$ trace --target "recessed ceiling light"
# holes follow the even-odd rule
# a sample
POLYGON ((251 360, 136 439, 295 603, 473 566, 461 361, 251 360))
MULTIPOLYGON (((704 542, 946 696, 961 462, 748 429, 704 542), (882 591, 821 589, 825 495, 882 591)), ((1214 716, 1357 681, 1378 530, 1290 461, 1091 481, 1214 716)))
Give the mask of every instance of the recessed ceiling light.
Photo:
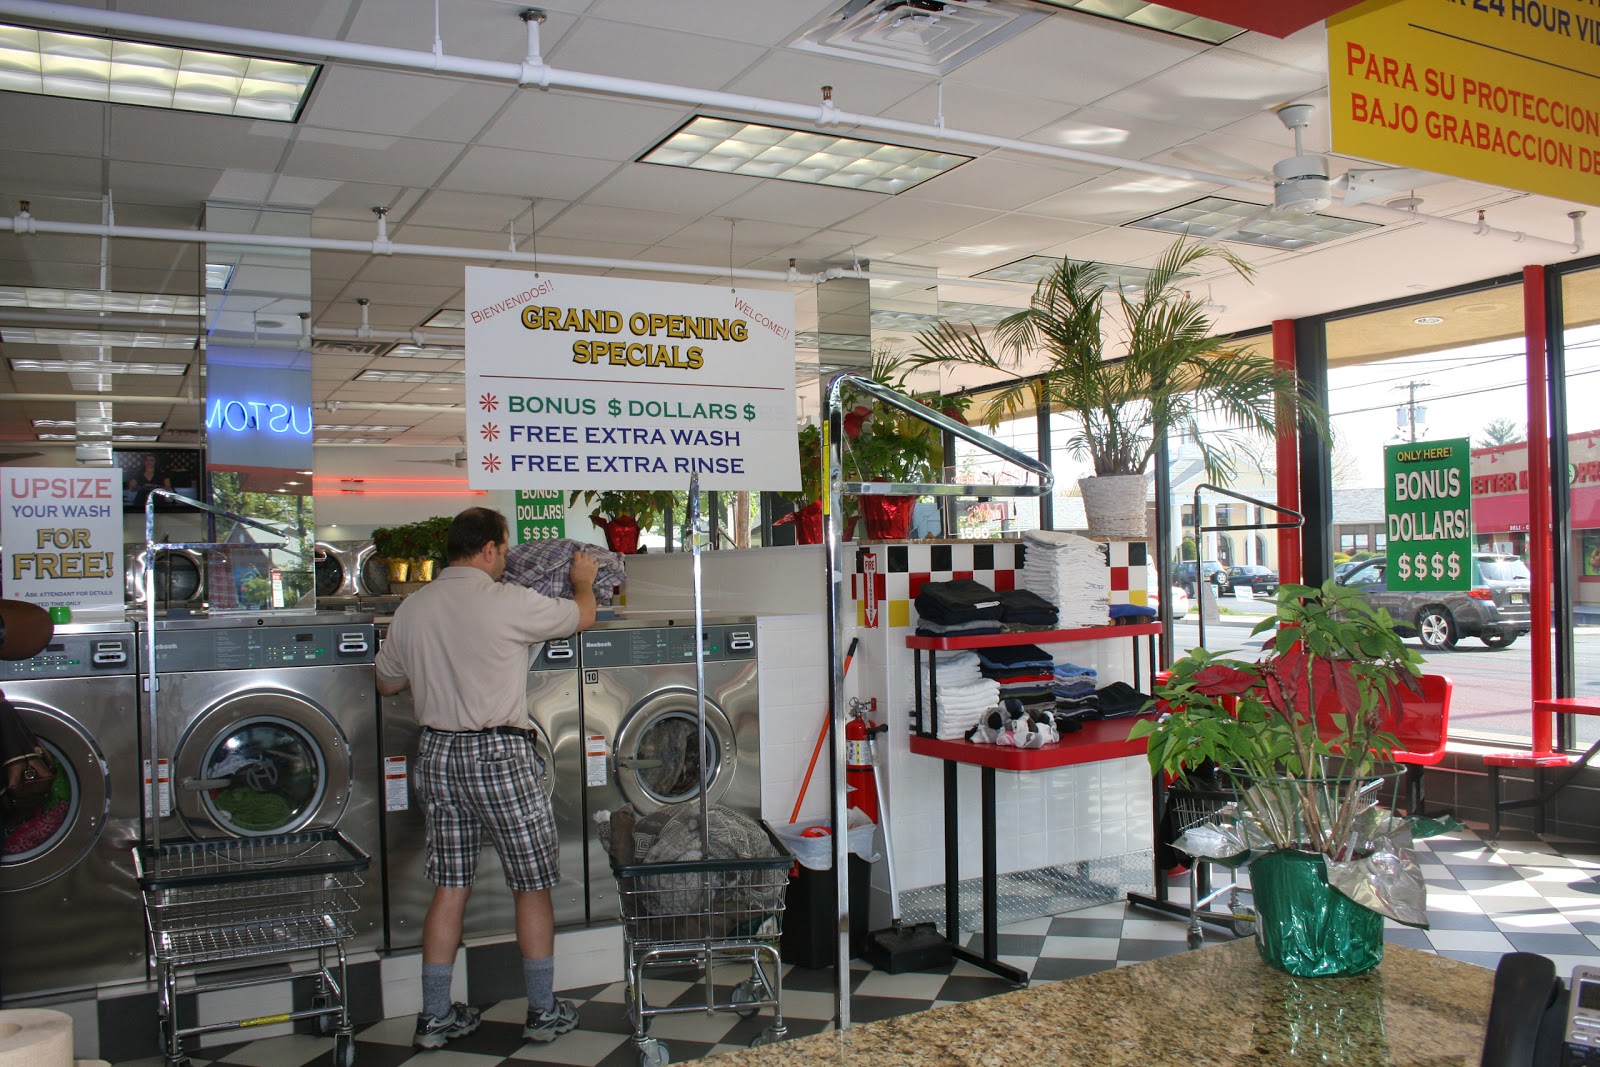
POLYGON ((207 290, 225 290, 229 284, 234 268, 232 264, 206 263, 205 268, 205 286, 207 290))
POLYGON ((465 312, 461 309, 442 309, 437 311, 427 320, 422 324, 422 328, 465 328, 465 312))
POLYGON ((872 346, 871 336, 865 335, 812 332, 801 332, 796 334, 796 347, 811 349, 824 349, 862 351, 869 352, 872 346))
POLYGON ((460 347, 410 344, 398 344, 383 355, 387 357, 431 359, 438 360, 460 360, 465 358, 465 349, 460 347))
POLYGON ((691 119, 640 158, 641 162, 893 194, 900 193, 966 162, 973 157, 762 124, 700 116, 691 119))
POLYGON ((1212 196, 1208 196, 1126 224, 1130 227, 1203 238, 1221 234, 1221 240, 1278 249, 1296 250, 1380 227, 1376 224, 1319 214, 1280 217, 1263 213, 1263 206, 1212 196))
POLYGON ((8 344, 64 345, 86 347, 193 349, 199 341, 196 334, 169 334, 138 331, 86 330, 70 329, 5 327, 4 340, 8 344))
MULTIPOLYGON (((1054 272, 1063 261, 1058 257, 1035 255, 1011 262, 973 276, 977 278, 1036 283, 1054 272)), ((1128 265, 1102 263, 1098 265, 1106 284, 1132 293, 1142 290, 1148 282, 1151 269, 1128 265)))
POLYGON ((197 315, 200 310, 199 298, 195 296, 116 292, 107 290, 80 290, 0 285, 0 306, 50 310, 187 315, 197 315))
POLYGON ((1139 0, 1037 0, 1044 4, 1165 32, 1215 45, 1223 43, 1245 32, 1242 28, 1139 0))
MULTIPOLYGON (((112 436, 111 441, 125 443, 145 443, 159 441, 159 435, 126 435, 120 434, 112 436)), ((54 433, 41 433, 36 435, 39 441, 73 441, 78 440, 78 435, 54 433)))
POLYGON ((326 438, 320 437, 315 439, 314 444, 338 445, 359 444, 382 444, 388 442, 389 438, 326 438))
POLYGON ((459 372, 418 372, 387 370, 366 370, 357 375, 355 380, 364 381, 391 382, 422 384, 464 384, 466 374, 459 372))
POLYGON ((181 376, 187 369, 188 363, 119 362, 96 360, 42 360, 14 358, 9 361, 13 371, 28 371, 53 373, 126 374, 140 374, 160 376, 181 376))
MULTIPOLYGON (((112 427, 119 429, 161 429, 164 424, 158 421, 119 421, 111 422, 112 427)), ((31 424, 36 428, 65 428, 79 426, 79 420, 50 419, 34 419, 31 424)))
POLYGON ((1446 320, 1439 316, 1428 315, 1414 318, 1413 322, 1418 325, 1436 325, 1441 324, 1446 320))
MULTIPOLYGON (((328 424, 316 423, 316 429, 321 432, 357 432, 366 433, 401 432, 410 427, 388 425, 370 424, 328 424)), ((308 474, 312 472, 301 472, 308 474)))
POLYGON ((0 24, 0 90, 294 123, 319 69, 317 65, 0 24))

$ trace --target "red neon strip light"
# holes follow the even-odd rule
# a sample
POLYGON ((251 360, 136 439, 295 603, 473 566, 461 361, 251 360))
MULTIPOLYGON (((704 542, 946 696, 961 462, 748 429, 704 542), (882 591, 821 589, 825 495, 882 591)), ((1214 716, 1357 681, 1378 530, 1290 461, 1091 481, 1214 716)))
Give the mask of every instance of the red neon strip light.
POLYGON ((375 490, 353 489, 337 489, 328 492, 347 495, 415 495, 438 496, 469 496, 488 495, 488 491, 480 490, 375 490))
POLYGON ((466 478, 422 478, 347 477, 341 478, 325 477, 313 479, 316 483, 338 484, 390 483, 395 482, 406 484, 439 484, 465 486, 469 483, 466 478))

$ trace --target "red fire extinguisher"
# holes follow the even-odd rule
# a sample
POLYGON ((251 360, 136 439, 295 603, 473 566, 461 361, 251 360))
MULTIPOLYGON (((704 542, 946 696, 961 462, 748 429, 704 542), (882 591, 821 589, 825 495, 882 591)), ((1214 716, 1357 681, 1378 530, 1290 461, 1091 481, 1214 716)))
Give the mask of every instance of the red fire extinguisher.
POLYGON ((845 728, 847 807, 859 809, 875 823, 879 822, 879 810, 869 738, 870 732, 875 729, 866 719, 859 707, 852 702, 851 714, 845 728))

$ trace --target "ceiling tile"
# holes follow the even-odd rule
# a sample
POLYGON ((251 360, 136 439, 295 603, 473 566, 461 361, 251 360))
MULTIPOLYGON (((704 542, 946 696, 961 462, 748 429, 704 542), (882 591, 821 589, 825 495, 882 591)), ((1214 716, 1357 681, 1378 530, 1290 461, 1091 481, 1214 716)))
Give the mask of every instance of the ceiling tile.
POLYGON ((678 213, 594 207, 580 204, 572 207, 541 230, 541 236, 598 239, 618 242, 645 241, 654 244, 695 221, 694 217, 678 213))
POLYGON ((20 105, 19 95, 5 94, 6 106, 0 108, 0 142, 12 151, 45 153, 99 157, 102 145, 101 106, 86 101, 38 96, 29 96, 26 107, 20 105))
POLYGON ((98 202, 103 192, 102 164, 98 158, 0 149, 0 193, 8 201, 20 196, 34 201, 36 218, 48 218, 39 192, 47 190, 56 197, 73 197, 95 201, 93 220, 98 221, 98 202))
MULTIPOLYGON (((752 3, 747 0, 695 0, 693 18, 696 29, 721 39, 771 46, 784 44, 817 17, 838 5, 839 0, 809 0, 780 3, 752 3)), ((657 0, 597 0, 589 10, 604 19, 668 29, 678 29, 685 24, 685 11, 676 5, 661 3, 657 0)))
POLYGON ((737 199, 726 205, 720 213, 735 218, 789 223, 814 229, 835 225, 883 202, 884 194, 851 189, 834 188, 777 180, 754 179, 757 184, 737 199))
POLYGON ((431 186, 437 182, 458 153, 458 147, 441 142, 399 137, 368 135, 354 136, 336 131, 317 131, 318 138, 307 137, 304 131, 289 153, 286 169, 295 176, 384 184, 431 186))
POLYGON ((426 196, 405 217, 406 226, 505 232, 509 223, 516 222, 517 228, 526 230, 530 206, 530 198, 449 191, 437 191, 426 196))
POLYGON ((1038 128, 1028 133, 1027 140, 1123 158, 1142 158, 1154 152, 1185 141, 1203 132, 1199 128, 1172 125, 1153 121, 1146 117, 1095 107, 1076 109, 1065 118, 1038 128))
POLYGON ((1214 129, 1312 91, 1326 84, 1326 75, 1312 73, 1238 53, 1214 49, 1097 102, 1116 111, 1149 116, 1153 120, 1208 129, 1214 129))
MULTIPOLYGON (((933 81, 930 77, 907 71, 801 52, 773 52, 726 87, 731 92, 801 104, 812 104, 821 102, 821 87, 832 85, 834 103, 842 112, 876 114, 904 100, 933 81)), ((776 125, 786 125, 782 119, 766 119, 776 125)), ((703 113, 716 113, 715 108, 702 108, 703 113)), ((905 141, 884 137, 896 143, 905 141)))
POLYGON ((1101 172, 1089 167, 1063 163, 1042 165, 1006 159, 985 158, 971 161, 901 194, 901 198, 965 204, 974 207, 1001 210, 1015 210, 1081 183, 1101 172))
POLYGON ((419 78, 412 74, 349 66, 333 66, 323 72, 315 96, 305 109, 301 119, 303 125, 331 129, 466 143, 519 91, 516 86, 443 77, 419 78))
POLYGON ((947 96, 952 86, 966 83, 1075 104, 1088 104, 1137 83, 1204 51, 1207 46, 1163 33, 1122 25, 1092 16, 1060 12, 968 63, 947 79, 947 96))
POLYGON ((719 89, 762 55, 762 49, 754 46, 687 33, 636 25, 586 20, 545 53, 551 65, 596 74, 602 74, 702 88, 719 89))
POLYGON ((932 205, 896 197, 858 214, 849 220, 851 228, 894 236, 914 238, 920 241, 941 240, 958 231, 996 217, 996 211, 958 205, 932 205))
MULTIPOLYGON (((977 131, 1003 137, 1021 138, 1033 131, 1059 120, 1073 106, 1060 101, 1043 98, 1033 92, 1011 92, 976 84, 953 82, 940 87, 936 85, 924 86, 883 112, 884 116, 902 121, 936 124, 941 111, 946 126, 956 130, 977 131)), ((969 154, 979 151, 957 140, 936 147, 969 154)))
POLYGON ((1029 213, 1052 217, 1117 225, 1145 216, 1163 208, 1186 202, 1215 189, 1212 185, 1132 171, 1123 171, 1091 180, 1060 194, 1040 200, 1028 206, 1029 213))
POLYGON ((530 89, 518 94, 478 141, 486 146, 509 148, 551 147, 593 158, 619 161, 635 159, 682 124, 691 111, 680 105, 615 100, 557 90, 545 91, 530 89))
POLYGON ((119 107, 111 110, 110 151, 114 157, 127 160, 215 168, 219 159, 226 159, 229 167, 271 172, 276 168, 296 127, 286 123, 254 121, 232 116, 207 115, 143 107, 119 107))
POLYGON ((572 200, 577 199, 593 185, 615 170, 617 166, 614 162, 575 156, 477 146, 466 150, 459 161, 439 184, 441 188, 474 192, 572 200))
POLYGON ((1021 213, 1010 213, 953 233, 946 238, 946 243, 984 248, 1009 247, 1023 254, 1029 254, 1038 248, 1084 236, 1098 228, 1093 224, 1021 213))

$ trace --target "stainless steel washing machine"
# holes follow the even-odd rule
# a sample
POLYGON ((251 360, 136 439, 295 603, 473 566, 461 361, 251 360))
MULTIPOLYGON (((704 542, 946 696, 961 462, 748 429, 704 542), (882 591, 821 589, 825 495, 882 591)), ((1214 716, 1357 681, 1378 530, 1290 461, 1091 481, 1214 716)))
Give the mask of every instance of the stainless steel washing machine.
POLYGON ((103 982, 143 979, 145 971, 144 913, 131 859, 139 828, 137 733, 138 684, 134 635, 129 624, 61 625, 45 650, 29 660, 0 663, 0 687, 60 767, 51 799, 38 814, 6 824, 0 852, 0 993, 6 997, 93 986, 103 982))
MULTIPOLYGON (((576 647, 572 639, 546 641, 537 656, 532 659, 527 678, 527 705, 536 750, 545 764, 542 779, 551 800, 560 846, 561 880, 551 891, 556 926, 583 925, 587 920, 586 877, 583 846, 582 765, 576 647)), ((420 734, 409 691, 380 699, 386 789, 384 823, 386 870, 387 945, 391 951, 420 946, 422 925, 434 888, 425 875, 424 817, 411 785, 420 734)), ((500 937, 515 933, 513 897, 506 885, 498 852, 487 839, 479 859, 477 879, 464 921, 464 936, 471 938, 500 937)), ((380 640, 386 635, 386 625, 379 624, 380 640)))
MULTIPOLYGON (((169 765, 162 800, 161 840, 264 836, 314 828, 337 828, 373 859, 357 894, 354 949, 376 949, 382 942, 381 801, 374 669, 375 639, 370 616, 323 614, 166 620, 157 623, 158 749, 169 765)), ((141 729, 148 729, 148 697, 141 699, 141 729)), ((151 813, 145 812, 147 839, 151 813)))
MULTIPOLYGON (((205 601, 207 567, 203 552, 186 549, 162 548, 158 546, 155 551, 154 581, 157 606, 163 608, 170 606, 198 609, 205 601)), ((125 545, 125 581, 126 599, 129 604, 144 605, 145 595, 146 547, 142 542, 125 545)))
POLYGON ((315 542, 316 595, 320 599, 340 597, 388 596, 389 588, 386 567, 375 555, 375 544, 372 540, 329 540, 315 542))
MULTIPOLYGON (((618 620, 581 633, 582 723, 586 756, 586 803, 590 817, 629 803, 646 814, 668 805, 698 802, 701 773, 693 624, 665 626, 649 622, 618 620)), ((703 625, 705 718, 709 742, 707 789, 710 801, 760 818, 761 796, 757 644, 755 618, 721 619, 703 625)), ((589 843, 590 913, 594 922, 617 918, 617 890, 603 846, 592 834, 589 843)))

